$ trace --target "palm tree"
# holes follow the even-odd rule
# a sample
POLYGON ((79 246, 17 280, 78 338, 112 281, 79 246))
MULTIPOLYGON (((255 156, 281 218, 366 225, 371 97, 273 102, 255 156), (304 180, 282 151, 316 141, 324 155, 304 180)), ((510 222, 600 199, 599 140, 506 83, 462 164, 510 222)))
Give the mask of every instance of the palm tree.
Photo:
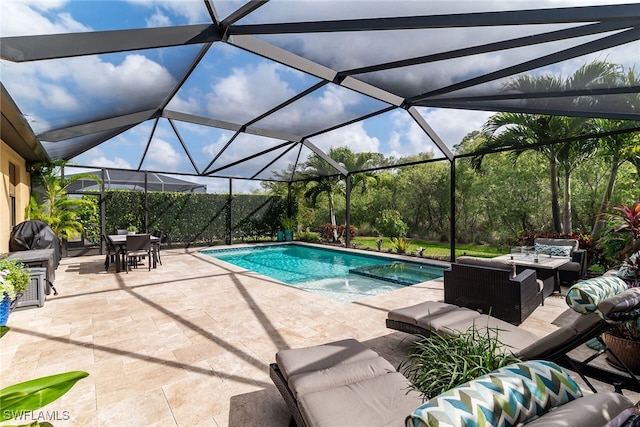
MULTIPOLYGON (((328 199, 330 222, 333 228, 333 235, 334 241, 337 240, 337 227, 336 218, 334 197, 339 191, 340 187, 341 175, 337 175, 336 169, 318 155, 312 154, 302 166, 301 175, 307 179, 306 188, 304 195, 311 205, 315 207, 319 198, 323 195, 326 195, 328 199)), ((331 150, 329 154, 331 157, 331 150)))
POLYGON ((65 178, 60 176, 62 169, 68 164, 63 159, 51 163, 34 165, 35 173, 34 180, 43 187, 39 199, 32 195, 26 210, 26 216, 32 219, 44 221, 62 239, 74 238, 84 230, 76 212, 77 208, 84 207, 95 210, 95 205, 91 200, 70 198, 67 194, 68 187, 73 183, 81 179, 90 179, 94 181, 101 181, 95 175, 82 173, 65 178))
MULTIPOLYGON (((549 163, 550 182, 553 228, 557 232, 571 233, 571 202, 570 179, 572 170, 587 157, 593 155, 595 148, 592 140, 548 145, 538 145, 542 142, 560 140, 577 136, 586 132, 589 123, 587 119, 576 117, 550 116, 519 113, 499 113, 489 118, 483 129, 487 137, 486 142, 479 149, 491 149, 507 147, 513 147, 514 160, 524 151, 535 150, 547 158, 549 163), (564 215, 561 216, 559 192, 559 168, 563 174, 564 202, 564 215)), ((538 77, 522 76, 504 85, 506 90, 528 93, 551 92, 559 92, 592 87, 618 79, 622 73, 618 65, 600 61, 595 61, 581 67, 572 75, 565 80, 547 75, 538 77)), ((578 108, 585 104, 596 102, 592 98, 583 96, 574 98, 574 105, 578 108)), ((476 169, 480 168, 484 154, 479 154, 472 159, 472 163, 476 169)), ((537 106, 547 101, 532 99, 531 103, 537 106)))

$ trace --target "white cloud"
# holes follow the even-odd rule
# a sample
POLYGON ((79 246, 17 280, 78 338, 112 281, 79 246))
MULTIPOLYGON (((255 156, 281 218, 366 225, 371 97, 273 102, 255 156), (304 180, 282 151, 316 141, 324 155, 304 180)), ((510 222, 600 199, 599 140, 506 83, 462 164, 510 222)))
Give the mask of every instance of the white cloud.
MULTIPOLYGON (((163 11, 185 19, 188 24, 201 23, 206 20, 210 20, 206 14, 206 9, 201 1, 187 1, 165 0, 128 0, 130 4, 138 5, 150 8, 155 8, 157 16, 163 11)), ((173 21, 168 21, 170 25, 175 25, 173 21)))
POLYGON ((207 97, 207 110, 217 118, 237 123, 245 118, 247 120, 265 112, 279 103, 291 97, 295 94, 293 90, 283 78, 282 74, 291 72, 285 67, 272 63, 261 62, 256 65, 247 66, 243 68, 233 68, 231 74, 212 85, 212 91, 207 97))
POLYGON ((181 154, 174 149, 168 142, 160 138, 154 137, 150 145, 149 150, 147 153, 148 160, 151 162, 150 169, 164 169, 170 171, 176 171, 182 160, 181 154))
POLYGON ((0 35, 3 37, 25 35, 55 34, 62 33, 91 31, 91 28, 77 21, 67 12, 55 12, 68 4, 68 1, 47 1, 21 1, 3 0, 0 27, 0 35))
POLYGON ((96 147, 76 158, 74 163, 103 168, 109 168, 132 169, 132 165, 128 161, 121 157, 117 156, 111 159, 107 158, 102 150, 96 147))
POLYGON ((354 153, 365 152, 378 152, 380 148, 380 142, 377 137, 368 135, 363 122, 359 122, 312 138, 310 141, 327 153, 330 148, 347 147, 354 153))
POLYGON ((460 143, 467 134, 474 131, 480 130, 489 117, 496 113, 490 112, 466 110, 440 109, 435 109, 417 108, 420 113, 447 146, 451 148, 455 145, 460 143))
POLYGON ((119 98, 126 94, 127 99, 135 99, 142 97, 153 97, 165 92, 169 88, 175 86, 176 82, 166 68, 150 59, 138 54, 130 54, 119 64, 104 62, 98 57, 77 58, 78 64, 72 68, 73 77, 81 89, 93 97, 110 98, 119 98))
POLYGON ((170 26, 171 22, 170 18, 161 12, 159 8, 156 8, 156 12, 148 18, 146 19, 147 27, 157 27, 170 26))

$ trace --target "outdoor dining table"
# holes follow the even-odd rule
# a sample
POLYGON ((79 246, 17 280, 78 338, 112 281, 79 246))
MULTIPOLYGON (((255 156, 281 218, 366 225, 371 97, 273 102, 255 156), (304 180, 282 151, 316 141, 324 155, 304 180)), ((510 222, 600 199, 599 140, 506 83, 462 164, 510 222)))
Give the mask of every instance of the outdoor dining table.
MULTIPOLYGON (((116 262, 116 272, 119 272, 123 269, 127 269, 126 262, 126 256, 124 255, 126 252, 126 248, 127 234, 116 234, 114 235, 110 235, 108 236, 116 248, 116 253, 119 254, 120 258, 119 262, 116 262)), ((156 262, 156 251, 160 248, 156 247, 161 243, 161 238, 156 236, 151 235, 150 238, 151 244, 153 248, 153 260, 148 261, 152 263, 152 267, 155 268, 157 267, 156 262)))
POLYGON ((537 278, 543 281, 545 285, 545 297, 554 292, 561 292, 559 270, 558 268, 571 261, 570 257, 551 256, 544 254, 535 255, 536 254, 530 253, 525 254, 509 254, 496 257, 498 259, 504 259, 516 266, 516 273, 520 273, 523 269, 534 269, 537 274, 537 278))

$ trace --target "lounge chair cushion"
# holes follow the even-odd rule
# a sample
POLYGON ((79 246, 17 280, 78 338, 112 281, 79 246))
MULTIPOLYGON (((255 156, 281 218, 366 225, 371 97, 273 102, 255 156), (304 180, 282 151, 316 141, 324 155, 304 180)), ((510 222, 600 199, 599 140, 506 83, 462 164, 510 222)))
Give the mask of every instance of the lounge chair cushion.
POLYGON ((396 372, 396 369, 385 359, 381 357, 376 357, 357 361, 311 372, 307 372, 289 376, 288 384, 293 393, 296 398, 300 395, 321 390, 325 390, 350 384, 392 372, 396 372))
POLYGON ((438 427, 457 427, 463 425, 504 426, 525 423, 545 414, 550 410, 581 397, 582 395, 580 388, 570 376, 556 364, 548 361, 529 361, 509 365, 456 387, 433 398, 412 412, 406 424, 415 427, 423 426, 438 427))
MULTIPOLYGON (((474 329, 480 334, 487 335, 492 338, 497 337, 498 341, 502 344, 501 349, 504 352, 508 352, 516 354, 522 349, 530 345, 539 338, 532 333, 507 322, 488 315, 481 314, 474 318, 466 318, 452 319, 451 316, 443 322, 443 325, 438 325, 440 334, 453 334, 457 331, 464 332, 474 329)), ((424 327, 421 320, 418 325, 424 327)))
POLYGON ((282 350, 276 354, 276 361, 284 377, 288 381, 291 376, 303 373, 316 371, 339 365, 351 363, 361 360, 375 358, 379 357, 377 353, 354 339, 346 339, 340 341, 312 347, 282 350))
POLYGON ((567 305, 577 312, 583 314, 596 311, 599 303, 605 299, 623 292, 627 289, 626 283, 622 280, 616 277, 605 277, 602 276, 590 279, 576 283, 568 290, 566 297, 566 301, 567 305))
POLYGON ((527 424, 527 427, 573 427, 598 426, 621 426, 633 413, 633 406, 629 400, 620 394, 613 392, 598 392, 572 401, 550 411, 543 417, 537 419, 527 424))
POLYGON ((301 413, 307 425, 316 427, 331 426, 398 426, 402 425, 407 415, 423 402, 422 395, 416 391, 411 389, 409 381, 397 371, 344 386, 305 394, 301 396, 298 402, 301 413))
POLYGON ((417 320, 428 316, 435 317, 450 311, 457 310, 467 310, 472 311, 469 309, 464 309, 452 304, 436 301, 425 301, 425 302, 402 308, 393 310, 388 313, 388 318, 395 321, 407 323, 415 325, 417 324, 417 320))
POLYGON ((557 351, 565 344, 595 327, 598 323, 603 322, 601 316, 596 313, 588 313, 590 314, 578 316, 575 322, 560 328, 530 344, 524 347, 519 351, 514 354, 524 360, 528 360, 541 358, 545 358, 551 352, 557 351))

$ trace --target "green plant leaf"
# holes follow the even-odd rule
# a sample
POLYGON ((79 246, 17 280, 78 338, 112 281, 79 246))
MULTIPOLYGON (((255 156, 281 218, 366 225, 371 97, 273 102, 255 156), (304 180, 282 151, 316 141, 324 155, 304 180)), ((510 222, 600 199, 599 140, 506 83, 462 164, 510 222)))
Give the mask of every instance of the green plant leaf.
POLYGON ((22 411, 32 411, 40 408, 54 401, 63 395, 81 379, 90 375, 86 372, 80 371, 74 371, 63 373, 31 380, 9 386, 0 390, 0 421, 15 418, 22 411))
POLYGON ((9 327, 5 326, 0 326, 0 338, 4 336, 10 329, 9 327))

